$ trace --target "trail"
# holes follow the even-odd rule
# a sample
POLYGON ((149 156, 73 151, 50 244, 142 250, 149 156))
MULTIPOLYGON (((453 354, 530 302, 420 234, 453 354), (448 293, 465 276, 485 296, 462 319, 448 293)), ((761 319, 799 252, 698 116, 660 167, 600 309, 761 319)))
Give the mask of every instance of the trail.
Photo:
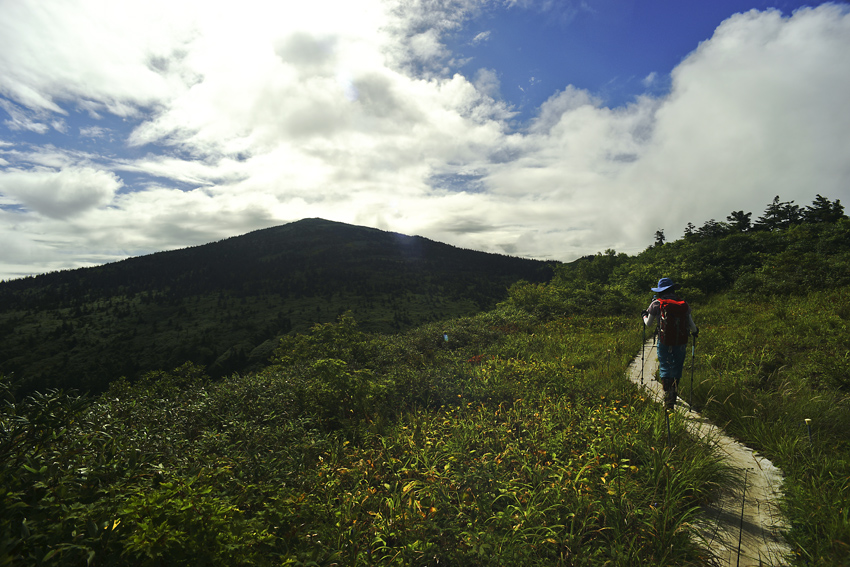
MULTIPOLYGON (((692 411, 686 403, 690 376, 686 371, 680 384, 680 396, 675 410, 684 417, 690 432, 713 443, 729 464, 740 471, 745 482, 724 490, 712 504, 704 508, 705 517, 710 521, 701 533, 722 567, 776 566, 787 565, 785 558, 790 555, 790 549, 780 533, 787 527, 777 505, 781 494, 782 472, 768 460, 725 434, 722 430, 697 413, 692 411)), ((643 344, 643 386, 657 402, 661 403, 663 390, 660 382, 654 380, 658 363, 652 340, 643 344)), ((641 386, 641 355, 630 366, 629 376, 632 381, 641 386)))

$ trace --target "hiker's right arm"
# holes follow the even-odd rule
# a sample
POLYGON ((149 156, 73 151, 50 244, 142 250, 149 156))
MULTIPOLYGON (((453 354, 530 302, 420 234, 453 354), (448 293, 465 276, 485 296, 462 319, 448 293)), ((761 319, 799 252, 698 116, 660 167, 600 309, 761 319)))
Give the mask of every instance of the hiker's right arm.
POLYGON ((658 310, 658 305, 657 301, 653 301, 647 309, 642 314, 643 319, 645 326, 649 327, 655 322, 658 310))
POLYGON ((689 331, 690 331, 692 335, 697 336, 698 334, 698 328, 696 324, 693 319, 691 311, 689 309, 688 314, 688 319, 689 331))

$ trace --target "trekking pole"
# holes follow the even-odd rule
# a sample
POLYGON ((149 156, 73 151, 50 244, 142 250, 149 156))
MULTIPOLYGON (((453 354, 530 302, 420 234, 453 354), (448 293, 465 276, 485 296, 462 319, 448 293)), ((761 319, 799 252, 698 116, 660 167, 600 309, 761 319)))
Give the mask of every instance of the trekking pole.
POLYGON ((692 351, 692 367, 690 387, 689 400, 689 405, 692 411, 692 404, 693 384, 694 380, 695 358, 695 348, 697 337, 696 335, 693 336, 692 351))
POLYGON ((642 318, 641 321, 641 325, 643 333, 641 345, 641 384, 644 385, 644 369, 645 365, 644 362, 644 358, 646 338, 646 326, 642 318))
MULTIPOLYGON (((653 332, 652 336, 653 344, 650 349, 650 355, 653 349, 657 350, 656 351, 656 357, 658 354, 659 328, 659 327, 656 327, 653 332)), ((652 380, 655 381, 656 379, 655 375, 653 375, 652 380)))
POLYGON ((736 567, 740 567, 740 561, 744 520, 746 501, 747 477, 748 473, 748 469, 745 469, 744 485, 742 493, 742 509, 740 522, 739 535, 739 539, 737 553, 737 558, 736 567))

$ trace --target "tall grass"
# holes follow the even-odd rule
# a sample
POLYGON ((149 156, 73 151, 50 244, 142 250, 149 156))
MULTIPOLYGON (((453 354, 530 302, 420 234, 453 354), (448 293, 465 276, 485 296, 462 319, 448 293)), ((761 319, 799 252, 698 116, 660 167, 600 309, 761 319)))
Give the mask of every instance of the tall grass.
POLYGON ((104 396, 77 407, 57 392, 55 400, 15 401, 11 387, 2 425, 20 424, 33 442, 10 448, 0 467, 3 482, 0 545, 0 564, 67 565, 458 565, 705 565, 711 558, 696 539, 697 509, 729 474, 708 447, 689 438, 681 421, 673 418, 670 448, 662 413, 623 376, 636 347, 632 323, 620 317, 541 321, 507 310, 427 326, 393 337, 374 337, 359 332, 351 319, 315 328, 311 334, 289 341, 266 371, 210 383, 191 366, 151 375, 137 384, 117 383, 104 396), (46 408, 64 425, 50 437, 38 433, 46 408))
POLYGON ((729 431, 773 460, 785 473, 785 510, 791 521, 789 536, 800 565, 850 565, 850 379, 850 289, 817 292, 805 298, 759 300, 720 296, 698 310, 702 331, 699 338, 697 377, 694 400, 715 421, 726 424, 729 431))

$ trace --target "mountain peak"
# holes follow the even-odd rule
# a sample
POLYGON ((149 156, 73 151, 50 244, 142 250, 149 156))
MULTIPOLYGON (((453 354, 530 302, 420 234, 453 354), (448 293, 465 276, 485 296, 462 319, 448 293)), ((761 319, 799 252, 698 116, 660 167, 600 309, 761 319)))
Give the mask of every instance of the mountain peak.
POLYGON ((188 360, 210 367, 212 375, 240 371, 260 361, 281 334, 308 330, 312 325, 336 320, 340 314, 350 310, 364 331, 392 332, 433 320, 471 314, 490 307, 505 297, 507 288, 518 280, 545 281, 552 275, 548 263, 467 250, 415 236, 409 236, 317 218, 310 218, 199 246, 126 259, 120 262, 0 283, 0 373, 16 373, 39 387, 54 386, 99 389, 119 375, 132 377, 149 370, 173 368, 188 360))

